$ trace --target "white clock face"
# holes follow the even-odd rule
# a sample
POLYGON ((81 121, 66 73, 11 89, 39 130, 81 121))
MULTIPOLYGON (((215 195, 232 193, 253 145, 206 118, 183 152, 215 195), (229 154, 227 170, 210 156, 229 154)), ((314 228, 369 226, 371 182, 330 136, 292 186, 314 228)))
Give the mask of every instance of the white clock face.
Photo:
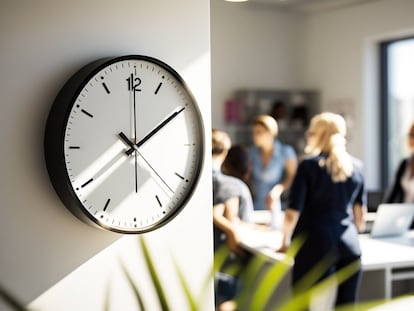
POLYGON ((64 134, 64 159, 70 183, 87 216, 99 225, 110 230, 122 232, 144 232, 160 226, 177 213, 184 205, 193 191, 200 172, 203 153, 203 130, 201 117, 193 97, 177 75, 161 63, 145 58, 127 58, 118 59, 97 71, 81 89, 70 110, 64 134))

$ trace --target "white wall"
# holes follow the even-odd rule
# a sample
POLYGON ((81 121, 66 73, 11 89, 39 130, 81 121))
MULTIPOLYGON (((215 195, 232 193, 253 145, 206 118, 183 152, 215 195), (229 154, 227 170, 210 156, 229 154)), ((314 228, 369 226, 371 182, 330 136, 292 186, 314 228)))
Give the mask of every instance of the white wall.
POLYGON ((350 117, 349 150, 357 156, 364 160, 365 166, 367 186, 371 189, 378 189, 380 185, 379 140, 380 129, 379 118, 379 73, 378 68, 379 62, 377 44, 382 41, 409 35, 414 35, 414 0, 379 0, 362 5, 310 15, 307 20, 305 33, 306 41, 306 74, 304 83, 310 87, 320 88, 322 95, 322 105, 324 109, 347 113, 350 117))
MULTIPOLYGON (((182 297, 177 293, 178 284, 172 257, 183 270, 194 293, 200 292, 212 262, 211 176, 210 161, 210 67, 209 0, 123 0, 115 1, 103 0, 75 1, 49 0, 27 1, 2 0, 1 4, 0 23, 0 70, 1 74, 0 93, 0 138, 1 144, 0 183, 0 283, 22 300, 38 310, 102 310, 107 285, 110 281, 112 310, 137 310, 134 304, 121 304, 132 300, 132 293, 120 271, 119 259, 125 262, 153 309, 157 309, 140 252, 136 236, 123 236, 87 226, 71 215, 60 202, 49 181, 43 157, 43 132, 48 112, 60 87, 80 67, 93 60, 103 57, 136 54, 150 55, 167 62, 179 72, 190 86, 199 104, 205 122, 206 136, 206 161, 199 187, 183 212, 163 228, 144 235, 175 310, 186 310, 182 297)), ((213 309, 211 282, 206 291, 205 310, 213 309)), ((0 310, 7 310, 1 303, 0 310)))
POLYGON ((364 161, 368 188, 373 190, 378 189, 380 180, 379 152, 378 91, 378 75, 376 45, 380 41, 414 33, 414 0, 379 0, 360 5, 333 10, 306 14, 295 14, 286 10, 279 10, 263 5, 228 3, 218 0, 212 0, 211 10, 212 26, 212 126, 226 128, 223 119, 223 105, 234 89, 246 87, 257 88, 300 88, 319 89, 322 96, 321 100, 322 108, 347 114, 350 127, 349 139, 349 150, 364 161))
POLYGON ((211 0, 212 80, 212 122, 214 127, 224 128, 223 107, 225 100, 231 97, 233 91, 238 88, 295 88, 300 84, 303 73, 303 50, 304 46, 303 33, 303 19, 302 15, 277 10, 271 6, 246 3, 231 3, 220 0, 211 0))

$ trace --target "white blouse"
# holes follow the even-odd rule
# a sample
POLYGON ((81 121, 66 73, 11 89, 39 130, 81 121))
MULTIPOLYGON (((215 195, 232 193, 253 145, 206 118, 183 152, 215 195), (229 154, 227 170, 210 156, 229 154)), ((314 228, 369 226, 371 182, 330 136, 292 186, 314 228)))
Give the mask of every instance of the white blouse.
POLYGON ((401 185, 404 192, 404 202, 407 203, 413 203, 414 201, 414 176, 410 176, 411 172, 410 171, 411 168, 410 159, 407 163, 404 174, 403 175, 401 181, 401 185))

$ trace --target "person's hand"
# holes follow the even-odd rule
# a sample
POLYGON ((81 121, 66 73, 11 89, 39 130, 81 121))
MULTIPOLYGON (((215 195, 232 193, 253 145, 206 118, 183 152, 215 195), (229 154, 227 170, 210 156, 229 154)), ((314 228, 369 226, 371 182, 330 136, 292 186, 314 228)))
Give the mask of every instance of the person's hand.
POLYGON ((232 231, 228 233, 227 232, 226 240, 227 244, 231 251, 240 256, 244 256, 244 254, 245 254, 243 250, 240 246, 241 241, 236 231, 232 231))
POLYGON ((271 211, 273 208, 273 204, 274 200, 273 196, 269 193, 267 197, 266 198, 266 208, 271 211))
POLYGON ((280 197, 282 193, 284 188, 283 185, 279 184, 273 187, 273 188, 269 193, 266 198, 266 206, 268 210, 272 210, 274 205, 276 201, 280 200, 280 197))
POLYGON ((280 248, 275 251, 281 253, 286 253, 288 249, 288 246, 284 243, 283 243, 280 248))

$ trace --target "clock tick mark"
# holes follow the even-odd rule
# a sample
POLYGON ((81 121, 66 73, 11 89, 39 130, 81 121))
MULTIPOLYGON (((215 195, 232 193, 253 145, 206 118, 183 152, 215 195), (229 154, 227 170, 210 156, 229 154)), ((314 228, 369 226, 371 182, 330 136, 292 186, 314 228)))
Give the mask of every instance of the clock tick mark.
POLYGON ((83 188, 89 184, 93 181, 93 178, 89 179, 88 181, 81 185, 81 188, 83 188))
MULTIPOLYGON (((102 85, 105 90, 107 94, 110 94, 110 91, 108 87, 105 82, 102 82, 102 85)), ((103 76, 99 77, 102 79, 100 80, 104 80, 104 77, 103 76)))
POLYGON ((106 210, 110 202, 110 198, 108 198, 103 209, 103 211, 107 211, 106 210))
POLYGON ((102 83, 102 85, 104 88, 107 94, 110 94, 111 93, 108 87, 105 83, 102 83))
POLYGON ((160 82, 155 91, 154 94, 158 94, 159 91, 162 85, 162 82, 160 82))
POLYGON ((160 207, 162 207, 162 204, 157 194, 155 197, 160 207))
POLYGON ((87 111, 83 109, 81 109, 81 113, 82 112, 86 115, 92 118, 93 118, 93 115, 87 111))

